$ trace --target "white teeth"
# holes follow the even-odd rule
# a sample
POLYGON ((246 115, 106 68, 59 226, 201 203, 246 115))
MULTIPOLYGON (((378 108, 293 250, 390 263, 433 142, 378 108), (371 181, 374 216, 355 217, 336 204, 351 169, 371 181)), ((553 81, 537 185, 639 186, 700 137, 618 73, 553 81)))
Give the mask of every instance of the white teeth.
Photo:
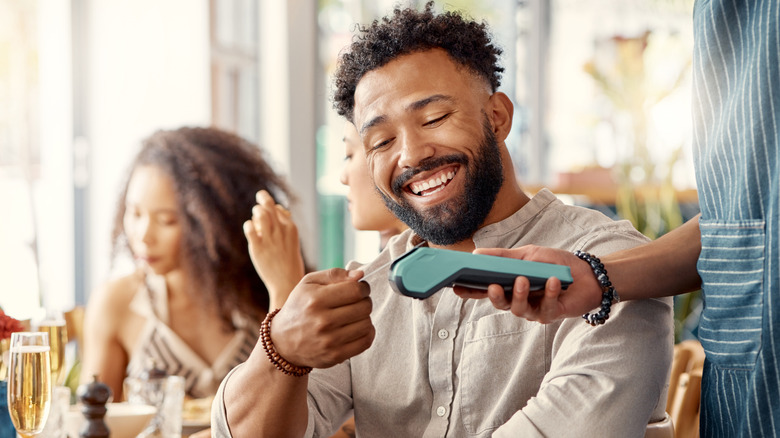
POLYGON ((454 177, 455 173, 454 171, 448 171, 445 175, 425 181, 413 184, 410 188, 414 194, 419 195, 424 191, 433 188, 437 187, 439 189, 429 194, 431 194, 442 189, 444 184, 450 180, 454 177))

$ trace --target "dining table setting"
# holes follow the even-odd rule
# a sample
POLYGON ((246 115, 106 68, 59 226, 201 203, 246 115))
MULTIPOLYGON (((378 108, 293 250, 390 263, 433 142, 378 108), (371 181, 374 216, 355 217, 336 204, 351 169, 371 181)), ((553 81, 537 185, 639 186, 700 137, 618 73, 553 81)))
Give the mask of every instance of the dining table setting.
POLYGON ((61 314, 52 314, 34 324, 7 316, 0 308, 0 438, 96 438, 101 437, 122 438, 202 438, 210 436, 210 413, 213 397, 193 398, 185 396, 184 378, 174 375, 140 381, 128 378, 124 385, 128 389, 126 400, 113 402, 110 388, 95 377, 89 382, 81 383, 75 392, 65 384, 65 348, 68 339, 66 326, 61 314))

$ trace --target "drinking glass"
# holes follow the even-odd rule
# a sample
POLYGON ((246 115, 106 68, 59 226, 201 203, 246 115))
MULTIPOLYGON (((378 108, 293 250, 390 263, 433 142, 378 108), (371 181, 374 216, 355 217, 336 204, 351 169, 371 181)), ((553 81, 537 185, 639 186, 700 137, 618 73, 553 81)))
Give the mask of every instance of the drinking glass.
POLYGON ((9 373, 8 378, 8 405, 11 419, 19 435, 24 438, 36 437, 44 427, 49 413, 51 401, 51 377, 49 340, 48 333, 38 332, 14 332, 11 336, 9 373))
POLYGON ((49 333, 51 374, 52 375, 51 382, 52 387, 63 385, 66 376, 65 361, 66 352, 65 351, 68 339, 66 324, 63 313, 56 310, 47 310, 45 318, 38 323, 37 327, 37 331, 49 333))
POLYGON ((152 405, 156 407, 158 411, 145 429, 137 438, 181 438, 182 432, 182 423, 183 405, 185 390, 185 379, 180 376, 172 375, 150 379, 144 379, 136 377, 127 377, 124 382, 124 390, 129 403, 152 405))
MULTIPOLYGON (((51 406, 48 417, 46 421, 45 426, 38 436, 38 438, 69 438, 66 429, 66 421, 70 407, 71 389, 65 386, 52 386, 51 406)), ((78 437, 78 435, 73 435, 74 438, 78 437)))

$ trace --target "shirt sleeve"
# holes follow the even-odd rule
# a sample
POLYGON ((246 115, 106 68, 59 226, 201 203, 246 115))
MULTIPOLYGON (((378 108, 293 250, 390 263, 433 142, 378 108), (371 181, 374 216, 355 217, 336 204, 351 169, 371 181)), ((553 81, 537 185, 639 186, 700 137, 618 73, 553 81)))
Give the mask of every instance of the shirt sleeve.
POLYGON ((228 373, 219 386, 212 403, 211 416, 211 428, 212 438, 232 438, 232 435, 229 429, 224 400, 224 389, 227 381, 241 364, 239 364, 228 373))
MULTIPOLYGON (((315 370, 309 375, 308 394, 308 423, 305 437, 320 436, 329 436, 334 433, 350 415, 352 408, 352 403, 348 361, 325 370, 315 370)), ((212 403, 211 418, 211 430, 213 438, 232 438, 228 423, 224 398, 224 389, 227 381, 240 365, 238 365, 226 375, 219 387, 212 403)), ((258 393, 258 397, 264 396, 258 393)))
POLYGON ((306 436, 330 436, 336 432, 343 423, 350 417, 353 407, 350 372, 350 360, 324 370, 313 370, 309 376, 308 395, 309 422, 306 436))
POLYGON ((644 436, 647 424, 663 417, 673 342, 672 301, 669 297, 614 304, 612 317, 603 325, 592 327, 575 317, 565 320, 555 335, 551 368, 545 376, 537 395, 529 400, 528 404, 495 432, 494 437, 511 437, 521 435, 525 437, 562 436, 578 436, 591 433, 603 436, 644 436))

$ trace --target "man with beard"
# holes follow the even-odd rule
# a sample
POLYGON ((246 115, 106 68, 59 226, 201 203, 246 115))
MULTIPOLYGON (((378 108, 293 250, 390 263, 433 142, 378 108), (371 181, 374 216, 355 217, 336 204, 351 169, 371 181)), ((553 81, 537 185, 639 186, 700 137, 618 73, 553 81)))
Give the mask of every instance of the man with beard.
POLYGON ((370 437, 577 436, 590 433, 619 437, 643 436, 647 423, 663 419, 673 340, 671 299, 659 299, 613 304, 609 324, 594 327, 572 319, 544 325, 518 318, 484 300, 462 300, 448 287, 421 301, 392 293, 388 280, 388 263, 417 244, 469 252, 479 247, 512 248, 530 243, 602 254, 635 246, 647 240, 626 222, 615 222, 594 211, 564 205, 545 189, 530 200, 516 181, 505 140, 511 128, 513 107, 508 97, 498 90, 502 68, 498 64, 500 50, 491 43, 486 25, 467 20, 457 13, 435 14, 431 2, 421 11, 397 8, 392 15, 365 28, 342 57, 334 78, 336 111, 353 122, 360 132, 373 181, 389 207, 412 228, 392 239, 377 259, 356 271, 357 266, 308 274, 293 291, 282 309, 265 319, 260 341, 247 361, 225 378, 213 406, 212 425, 215 436, 329 436, 354 412, 357 434, 370 437))

